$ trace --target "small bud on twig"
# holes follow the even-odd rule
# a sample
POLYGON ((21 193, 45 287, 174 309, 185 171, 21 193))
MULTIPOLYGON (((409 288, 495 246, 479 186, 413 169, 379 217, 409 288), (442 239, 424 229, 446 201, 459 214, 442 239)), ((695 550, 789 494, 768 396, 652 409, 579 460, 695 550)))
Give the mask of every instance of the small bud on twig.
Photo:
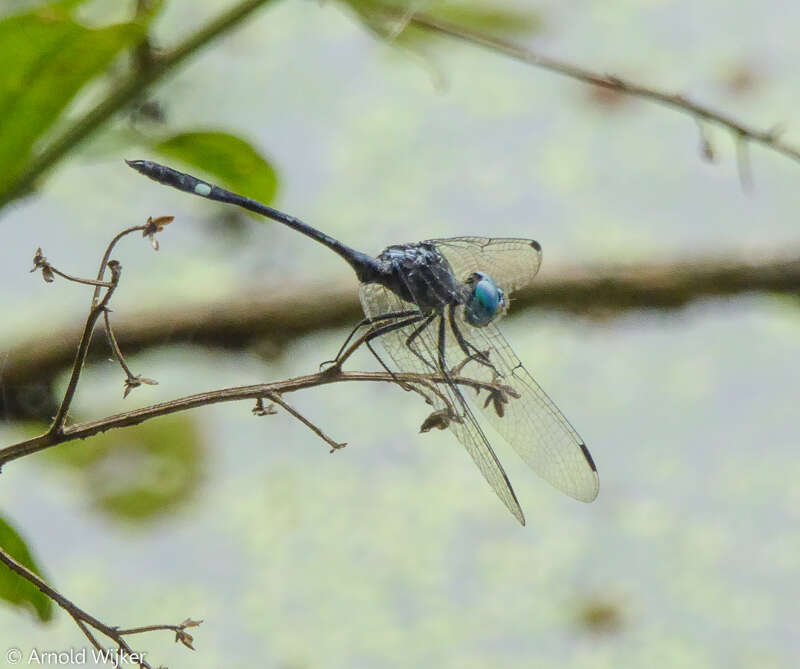
POLYGON ((144 227, 142 236, 149 238, 154 250, 158 252, 159 244, 155 237, 155 235, 163 230, 165 226, 172 222, 174 220, 174 216, 162 216, 155 219, 149 217, 144 227))
POLYGON ((32 273, 39 269, 41 269, 44 281, 50 283, 54 281, 54 273, 49 263, 43 253, 41 247, 37 248, 37 249, 33 259, 34 267, 29 271, 32 273))
POLYGON ((124 382, 124 389, 123 399, 126 398, 133 389, 139 387, 144 384, 149 385, 159 385, 156 380, 136 375, 138 376, 129 376, 124 382))
POLYGON ((263 398, 257 398, 255 407, 252 410, 253 415, 258 416, 274 415, 278 413, 275 407, 272 403, 265 407, 263 402, 263 398))
POLYGON ((176 627, 175 633, 176 631, 175 643, 179 642, 191 650, 196 650, 193 646, 193 636, 185 631, 185 628, 198 626, 203 622, 202 620, 196 621, 188 618, 176 627))

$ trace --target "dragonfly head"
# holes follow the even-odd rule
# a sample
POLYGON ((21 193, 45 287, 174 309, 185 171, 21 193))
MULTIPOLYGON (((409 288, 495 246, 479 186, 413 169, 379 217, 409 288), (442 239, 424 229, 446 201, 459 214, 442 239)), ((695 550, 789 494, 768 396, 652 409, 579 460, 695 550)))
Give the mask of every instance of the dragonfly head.
POLYGON ((482 327, 489 324, 495 317, 505 311, 507 305, 504 292, 487 273, 475 272, 465 282, 468 289, 468 293, 464 308, 464 318, 471 326, 482 327))

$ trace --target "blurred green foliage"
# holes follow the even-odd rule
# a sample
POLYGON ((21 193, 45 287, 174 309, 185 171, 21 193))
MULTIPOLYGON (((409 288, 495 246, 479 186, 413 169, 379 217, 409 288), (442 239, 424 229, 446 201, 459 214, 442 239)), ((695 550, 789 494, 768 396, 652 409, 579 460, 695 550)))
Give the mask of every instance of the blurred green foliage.
MULTIPOLYGON (((85 0, 60 0, 0 19, 0 59, 6 65, 0 72, 0 111, 4 120, 0 129, 0 161, 5 166, 0 178, 0 206, 26 193, 44 172, 70 152, 84 137, 96 134, 107 118, 107 113, 91 114, 105 105, 113 112, 132 102, 124 94, 114 98, 114 87, 141 78, 144 90, 168 70, 153 54, 131 58, 127 77, 117 81, 116 66, 121 54, 148 45, 148 27, 165 3, 155 3, 146 11, 139 11, 131 21, 91 28, 78 21, 72 14, 85 0), (111 83, 110 94, 91 111, 65 123, 66 111, 88 85, 105 76, 111 83), (49 145, 61 147, 51 155, 44 153, 49 145)), ((418 3, 393 0, 344 0, 344 4, 353 10, 365 27, 381 38, 412 49, 433 38, 433 34, 410 26, 411 11, 424 11, 427 16, 469 29, 481 29, 500 36, 528 33, 540 27, 539 15, 533 10, 516 8, 479 0, 418 3)), ((273 199, 278 185, 275 169, 246 141, 228 132, 183 132, 165 140, 138 136, 137 140, 150 148, 220 178, 227 186, 268 203, 273 199)))
POLYGON ((360 18, 366 26, 381 38, 388 38, 401 44, 410 45, 434 38, 433 33, 415 28, 409 21, 416 11, 436 20, 440 20, 468 30, 478 30, 497 36, 508 36, 528 34, 540 28, 541 20, 539 13, 533 8, 527 7, 523 9, 506 4, 482 0, 436 0, 422 3, 405 0, 343 0, 360 18))
MULTIPOLYGON (((53 616, 53 602, 34 586, 3 565, 0 569, 0 599, 17 606, 31 608, 40 620, 44 622, 51 620, 53 616)), ((7 521, 0 517, 0 547, 18 562, 34 572, 41 575, 41 571, 35 562, 25 542, 17 532, 7 521)))
MULTIPOLYGON (((37 177, 51 166, 38 161, 48 146, 64 141, 68 150, 53 157, 54 162, 67 154, 82 133, 73 131, 84 124, 92 125, 91 112, 68 119, 67 109, 89 85, 105 77, 115 84, 117 61, 122 54, 145 43, 149 24, 164 3, 155 3, 149 11, 138 14, 134 20, 101 27, 87 27, 74 17, 73 12, 84 0, 61 0, 0 19, 0 60, 5 64, 0 73, 0 109, 3 119, 0 129, 0 161, 4 166, 0 179, 0 206, 21 195, 30 187, 30 176, 37 177)), ((274 197, 277 185, 276 172, 250 144, 232 134, 224 132, 186 132, 165 140, 140 134, 136 138, 140 143, 222 178, 227 186, 246 192, 267 202, 274 197)), ((155 66, 133 58, 128 82, 138 77, 153 78, 152 71, 136 70, 155 66)), ((98 107, 116 103, 112 96, 98 102, 98 107)), ((97 132, 103 124, 101 120, 88 130, 90 135, 97 132)), ((125 98, 121 96, 118 102, 121 108, 125 98)))
POLYGON ((143 37, 146 24, 130 22, 94 29, 81 25, 72 18, 71 10, 81 3, 77 0, 68 0, 48 5, 30 12, 10 16, 0 22, 0 61, 4 64, 0 71, 0 114, 4 120, 0 127, 0 162, 5 167, 0 174, 0 201, 14 185, 14 181, 34 155, 34 147, 52 127, 78 92, 90 81, 106 70, 121 51, 143 37))
POLYGON ((50 459, 73 470, 82 483, 94 506, 116 519, 135 522, 148 521, 173 511, 177 506, 191 498, 198 488, 204 472, 204 455, 198 428, 189 414, 177 414, 154 419, 140 425, 99 435, 79 444, 66 444, 48 451, 50 459))

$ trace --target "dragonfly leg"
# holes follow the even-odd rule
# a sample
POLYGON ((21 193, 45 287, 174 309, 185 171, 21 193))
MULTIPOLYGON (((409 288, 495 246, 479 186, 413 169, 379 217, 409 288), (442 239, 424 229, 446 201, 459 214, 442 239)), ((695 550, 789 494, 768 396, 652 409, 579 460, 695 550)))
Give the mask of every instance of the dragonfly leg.
POLYGON ((408 349, 428 367, 431 368, 434 372, 438 371, 433 365, 420 354, 412 344, 417 337, 428 327, 437 314, 434 312, 426 317, 419 327, 412 332, 411 335, 407 338, 405 343, 408 349))
POLYGON ((353 328, 341 346, 334 359, 323 361, 320 365, 320 369, 325 365, 331 364, 335 365, 339 363, 342 354, 349 343, 357 332, 363 327, 374 323, 380 321, 411 316, 419 312, 415 310, 390 312, 373 318, 364 318, 353 328))
POLYGON ((458 344, 467 357, 459 366, 461 368, 470 361, 473 360, 490 368, 495 374, 499 375, 498 369, 489 361, 487 352, 481 351, 465 338, 458 327, 455 315, 455 305, 451 304, 449 308, 449 318, 452 332, 458 344))
POLYGON ((406 385, 400 381, 395 374, 385 363, 377 352, 372 346, 371 341, 376 338, 407 326, 415 324, 422 320, 428 318, 419 311, 413 311, 413 315, 395 322, 380 326, 363 335, 362 341, 385 370, 390 374, 394 381, 404 387, 406 385))
POLYGON ((438 364, 443 373, 446 373, 445 358, 446 332, 445 318, 442 314, 439 324, 438 341, 438 364))

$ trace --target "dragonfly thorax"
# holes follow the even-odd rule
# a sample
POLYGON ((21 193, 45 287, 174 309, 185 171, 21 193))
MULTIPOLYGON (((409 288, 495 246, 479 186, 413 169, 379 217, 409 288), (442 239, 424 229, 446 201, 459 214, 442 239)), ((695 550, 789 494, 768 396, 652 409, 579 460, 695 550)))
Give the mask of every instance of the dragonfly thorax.
POLYGON ((446 306, 464 304, 468 296, 466 287, 454 274, 450 265, 434 244, 427 242, 390 246, 383 250, 376 259, 383 270, 379 282, 402 299, 416 305, 423 312, 443 311, 446 306))
POLYGON ((450 264, 432 242, 421 242, 416 244, 398 245, 387 247, 377 258, 382 271, 381 283, 402 299, 416 305, 425 313, 440 312, 449 306, 463 306, 463 319, 476 328, 486 326, 505 311, 507 305, 504 292, 486 272, 475 272, 462 281, 455 274, 450 264))

